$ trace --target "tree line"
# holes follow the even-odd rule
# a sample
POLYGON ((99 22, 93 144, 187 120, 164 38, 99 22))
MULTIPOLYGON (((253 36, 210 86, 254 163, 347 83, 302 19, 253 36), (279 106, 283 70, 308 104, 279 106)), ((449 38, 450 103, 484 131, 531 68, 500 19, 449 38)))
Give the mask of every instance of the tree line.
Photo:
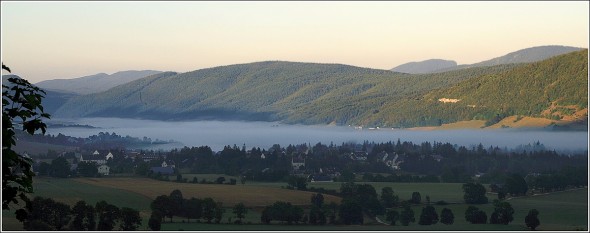
POLYGON ((23 222, 23 229, 31 231, 109 231, 113 230, 130 231, 137 230, 141 224, 142 219, 137 210, 127 207, 120 208, 105 201, 100 201, 93 205, 89 204, 82 200, 77 202, 73 207, 50 198, 46 198, 37 196, 28 204, 24 210, 16 212, 16 216, 19 221, 23 222))

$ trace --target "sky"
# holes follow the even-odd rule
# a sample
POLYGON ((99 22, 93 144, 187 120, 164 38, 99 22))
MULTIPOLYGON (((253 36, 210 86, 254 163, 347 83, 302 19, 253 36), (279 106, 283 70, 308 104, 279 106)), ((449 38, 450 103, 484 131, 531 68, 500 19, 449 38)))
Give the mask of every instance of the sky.
POLYGON ((561 1, 521 2, 281 2, 74 2, 29 2, 1 1, 1 60, 16 74, 34 83, 44 80, 75 78, 100 73, 113 73, 126 70, 154 70, 184 72, 217 66, 273 60, 321 63, 337 63, 379 69, 390 69, 403 63, 437 58, 453 60, 460 64, 470 64, 501 56, 520 49, 545 45, 561 45, 588 48, 589 1, 565 2, 561 1))

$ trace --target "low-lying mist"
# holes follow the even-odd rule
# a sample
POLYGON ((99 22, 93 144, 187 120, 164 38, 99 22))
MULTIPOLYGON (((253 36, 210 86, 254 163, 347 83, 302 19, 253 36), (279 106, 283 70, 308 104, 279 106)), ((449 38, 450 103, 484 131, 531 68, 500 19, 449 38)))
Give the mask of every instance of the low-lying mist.
MULTIPOLYGON (((119 135, 165 140, 173 140, 181 143, 185 146, 200 146, 207 145, 215 151, 222 150, 225 145, 236 145, 241 146, 245 144, 247 148, 258 147, 262 149, 269 149, 274 143, 282 146, 308 143, 313 145, 319 142, 326 144, 334 143, 338 145, 347 142, 361 143, 365 141, 373 142, 404 141, 411 141, 415 143, 427 142, 447 142, 468 147, 476 146, 481 143, 486 148, 491 146, 512 149, 520 145, 532 144, 538 142, 544 145, 548 149, 554 149, 559 152, 570 153, 587 151, 588 145, 588 132, 581 132, 507 129, 487 130, 433 130, 429 131, 421 130, 382 129, 372 130, 358 130, 351 127, 324 126, 286 125, 273 122, 206 121, 167 122, 161 121, 112 118, 82 118, 78 119, 52 119, 50 122, 85 125, 90 125, 98 128, 78 128, 74 127, 54 128, 48 128, 48 134, 61 134, 77 137, 86 137, 103 132, 113 132, 119 135)), ((159 146, 158 149, 168 150, 179 146, 179 143, 159 146)))

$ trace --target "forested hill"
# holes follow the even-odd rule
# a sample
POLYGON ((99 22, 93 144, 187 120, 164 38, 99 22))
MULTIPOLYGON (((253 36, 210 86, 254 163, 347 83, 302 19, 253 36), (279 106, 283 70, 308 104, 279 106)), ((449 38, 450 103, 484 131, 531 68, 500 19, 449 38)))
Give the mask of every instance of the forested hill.
POLYGON ((424 60, 426 61, 415 62, 411 62, 400 65, 391 69, 391 71, 404 73, 415 74, 433 73, 433 72, 444 69, 451 69, 457 66, 456 62, 451 60, 435 59, 424 60))
POLYGON ((403 126, 408 125, 437 125, 459 121, 478 120, 486 120, 488 125, 494 124, 509 116, 519 116, 515 120, 528 116, 558 120, 570 117, 575 114, 583 115, 587 123, 588 89, 588 49, 554 57, 540 62, 532 63, 494 74, 484 75, 461 82, 446 88, 437 89, 415 98, 407 98, 403 101, 391 102, 385 105, 379 113, 368 118, 365 122, 379 122, 383 124, 403 126))
POLYGON ((535 62, 551 58, 552 57, 569 53, 582 50, 585 48, 572 47, 570 46, 547 45, 545 46, 539 46, 528 48, 523 49, 498 57, 488 60, 472 64, 465 64, 452 67, 444 68, 432 72, 441 72, 460 69, 475 67, 493 66, 496 65, 505 64, 528 63, 535 62))
POLYGON ((107 90, 113 87, 139 79, 154 74, 161 73, 161 71, 147 70, 137 71, 131 70, 129 71, 122 71, 114 73, 110 75, 103 73, 72 79, 58 79, 42 81, 35 84, 37 86, 46 90, 48 90, 65 93, 88 94, 100 92, 107 90))
MULTIPOLYGON (((498 94, 530 96, 537 96, 554 76, 566 83, 575 82, 575 87, 557 90, 550 96, 567 96, 565 100, 552 99, 547 103, 563 101, 572 97, 576 103, 581 103, 578 93, 587 93, 587 85, 581 85, 577 80, 588 78, 581 68, 587 67, 587 54, 583 52, 570 54, 538 63, 469 68, 441 73, 414 75, 336 64, 322 64, 273 61, 234 65, 198 70, 180 74, 169 72, 154 75, 115 87, 107 91, 73 98, 59 109, 55 115, 63 117, 89 117, 94 116, 127 117, 170 120, 181 119, 229 119, 252 120, 280 120, 287 123, 356 125, 391 126, 407 127, 429 125, 465 119, 476 115, 485 118, 497 112, 493 103, 498 94), (474 80, 478 80, 490 90, 475 105, 487 108, 443 108, 444 116, 428 108, 438 102, 426 101, 437 93, 468 91, 459 87, 470 84, 474 80), (515 92, 514 88, 521 84, 537 78, 540 83, 515 92), (487 81, 500 82, 501 77, 507 77, 501 86, 495 86, 487 81), (401 117, 408 116, 415 120, 401 117)), ((524 105, 510 105, 510 111, 529 114, 530 106, 524 105)), ((503 97, 498 100, 498 104, 504 104, 503 97)), ((530 115, 539 114, 531 110, 530 115)))

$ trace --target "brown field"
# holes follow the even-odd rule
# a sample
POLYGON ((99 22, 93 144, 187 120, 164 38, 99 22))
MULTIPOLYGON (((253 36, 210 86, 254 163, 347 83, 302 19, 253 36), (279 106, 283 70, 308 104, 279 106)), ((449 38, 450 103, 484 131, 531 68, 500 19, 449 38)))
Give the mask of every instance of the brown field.
MULTIPOLYGON (((310 198, 313 192, 300 191, 269 187, 250 186, 246 185, 202 184, 181 183, 161 181, 145 178, 103 178, 99 179, 91 178, 76 178, 75 181, 93 185, 121 189, 140 194, 154 200, 158 195, 169 195, 173 190, 177 189, 181 191, 184 198, 192 198, 190 197, 203 198, 210 197, 217 201, 223 202, 225 206, 232 206, 241 202, 250 207, 265 206, 270 205, 277 201, 281 201, 290 202, 294 205, 310 205, 310 198)), ((329 195, 324 195, 324 202, 327 203, 333 202, 340 203, 341 198, 329 195)))
POLYGON ((525 128, 529 127, 534 128, 539 128, 548 126, 552 123, 556 123, 559 121, 543 118, 523 117, 523 118, 517 121, 517 116, 510 116, 503 119, 499 122, 491 126, 487 127, 492 129, 495 128, 500 128, 504 125, 513 128, 525 128))
POLYGON ((461 121, 453 123, 445 124, 443 124, 439 127, 436 129, 455 129, 474 128, 480 128, 484 126, 485 125, 485 121, 481 120, 473 120, 469 121, 461 121))

